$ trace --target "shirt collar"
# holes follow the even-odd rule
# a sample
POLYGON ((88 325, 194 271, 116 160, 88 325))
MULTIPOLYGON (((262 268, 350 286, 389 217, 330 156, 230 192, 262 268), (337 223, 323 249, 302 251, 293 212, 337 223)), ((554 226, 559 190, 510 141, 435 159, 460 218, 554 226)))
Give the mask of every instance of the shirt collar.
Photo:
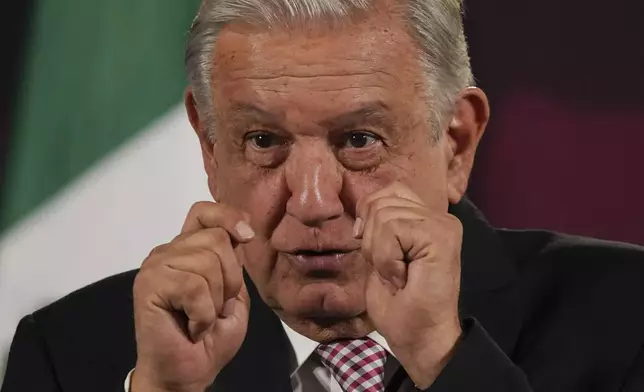
MULTIPOLYGON (((305 336, 300 334, 292 329, 287 324, 280 320, 282 324, 291 346, 294 354, 296 363, 292 368, 293 369, 290 375, 292 377, 314 352, 318 346, 319 343, 305 336)), ((366 335, 381 346, 391 355, 395 357, 384 337, 376 331, 366 335)))

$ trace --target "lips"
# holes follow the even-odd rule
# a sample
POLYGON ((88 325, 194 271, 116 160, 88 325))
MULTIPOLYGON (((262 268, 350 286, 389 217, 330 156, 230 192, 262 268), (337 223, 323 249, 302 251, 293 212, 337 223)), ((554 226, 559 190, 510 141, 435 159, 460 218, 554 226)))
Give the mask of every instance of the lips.
POLYGON ((288 253, 289 258, 297 269, 306 274, 321 272, 331 273, 334 272, 340 272, 343 268, 346 258, 352 252, 349 250, 338 249, 318 250, 298 250, 292 253, 288 253))

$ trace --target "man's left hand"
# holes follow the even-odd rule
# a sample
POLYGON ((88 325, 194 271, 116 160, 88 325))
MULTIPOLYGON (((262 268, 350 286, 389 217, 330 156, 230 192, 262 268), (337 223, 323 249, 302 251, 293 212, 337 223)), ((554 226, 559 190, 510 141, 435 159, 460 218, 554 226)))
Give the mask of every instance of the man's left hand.
POLYGON ((355 235, 362 238, 362 252, 368 262, 372 264, 374 270, 366 286, 366 302, 367 312, 375 327, 385 338, 401 364, 418 387, 427 388, 433 383, 449 360, 450 356, 462 333, 458 313, 458 303, 460 284, 460 258, 462 239, 462 225, 458 219, 446 211, 431 211, 410 189, 399 183, 395 183, 368 196, 357 204, 355 235))

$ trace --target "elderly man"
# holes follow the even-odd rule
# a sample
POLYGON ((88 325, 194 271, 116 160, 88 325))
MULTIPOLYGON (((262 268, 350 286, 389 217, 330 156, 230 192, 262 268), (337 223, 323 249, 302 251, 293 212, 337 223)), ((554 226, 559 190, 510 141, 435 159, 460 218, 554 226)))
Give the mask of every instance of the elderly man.
POLYGON ((187 113, 201 145, 209 187, 217 203, 201 202, 192 207, 177 238, 153 250, 140 268, 91 285, 23 319, 16 332, 2 392, 27 391, 235 392, 258 391, 509 391, 644 391, 644 252, 640 248, 537 231, 493 230, 464 197, 477 146, 490 115, 485 93, 474 87, 462 28, 460 0, 219 0, 204 1, 192 28, 186 55, 190 84, 185 97, 187 113))

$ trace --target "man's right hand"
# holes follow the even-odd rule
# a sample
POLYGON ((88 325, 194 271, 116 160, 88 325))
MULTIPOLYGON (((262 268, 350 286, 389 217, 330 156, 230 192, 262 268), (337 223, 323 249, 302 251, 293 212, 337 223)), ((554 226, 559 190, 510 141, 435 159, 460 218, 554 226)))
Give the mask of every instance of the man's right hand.
POLYGON ((192 207, 185 221, 181 234, 171 242, 155 248, 143 263, 134 283, 134 313, 138 356, 131 382, 131 392, 203 392, 238 351, 246 335, 250 303, 243 279, 242 268, 233 249, 239 243, 249 242, 255 235, 250 227, 248 215, 225 205, 209 202, 199 202, 192 207))

